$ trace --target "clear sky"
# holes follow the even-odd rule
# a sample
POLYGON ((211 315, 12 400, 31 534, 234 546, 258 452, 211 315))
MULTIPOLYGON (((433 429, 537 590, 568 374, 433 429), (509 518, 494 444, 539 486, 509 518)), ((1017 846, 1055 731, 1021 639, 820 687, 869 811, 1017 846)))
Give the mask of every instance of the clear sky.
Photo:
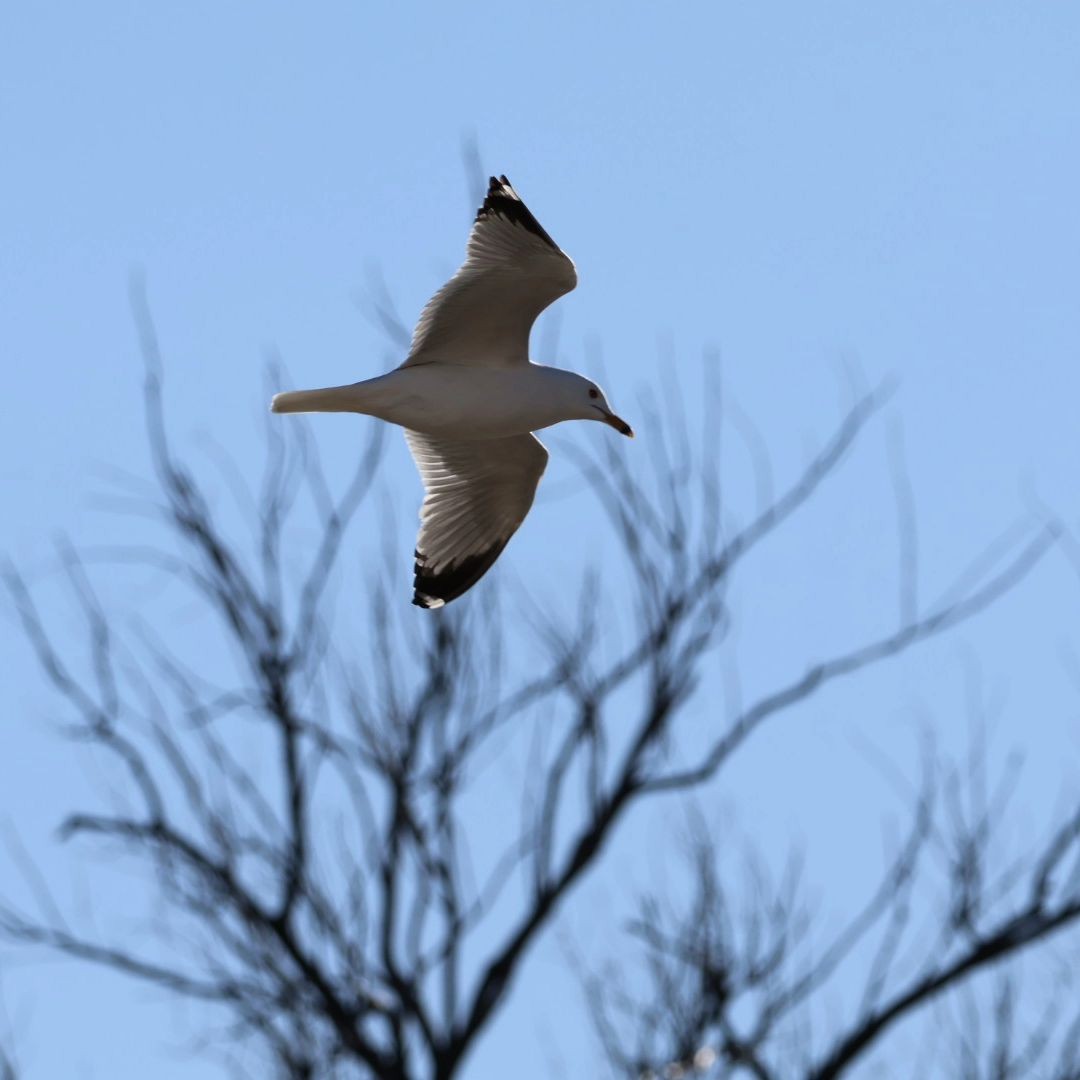
MULTIPOLYGON (((557 355, 535 358, 579 368, 592 343, 602 343, 609 400, 639 429, 640 402, 674 372, 692 386, 704 347, 719 349, 726 383, 769 440, 778 479, 790 476, 839 414, 845 362, 856 361, 868 381, 896 375, 900 389, 887 417, 789 539, 764 552, 743 587, 745 681, 760 688, 886 625, 895 611, 895 533, 884 432, 901 421, 919 515, 924 596, 935 597, 977 550, 1042 500, 1074 524, 1080 516, 1080 303, 1080 6, 1056 3, 568 3, 529 5, 44 2, 4 6, 0 21, 0 356, 4 373, 0 431, 0 549, 49 590, 57 532, 87 544, 120 540, 124 518, 100 512, 101 466, 116 463, 146 473, 136 345, 126 294, 131 269, 143 267, 165 350, 173 430, 198 459, 212 439, 243 466, 255 460, 266 355, 279 350, 297 386, 350 382, 389 365, 385 344, 356 303, 375 266, 409 321, 460 258, 469 219, 461 140, 475 131, 486 170, 507 173, 547 229, 577 262, 581 286, 561 303, 557 355)), ((1062 659, 1080 648, 1076 576, 1057 558, 979 624, 822 697, 757 740, 707 803, 730 811, 770 854, 805 843, 822 895, 853 896, 871 880, 887 803, 858 748, 864 737, 899 761, 910 761, 915 720, 929 717, 947 745, 963 742, 966 679, 978 656, 1001 747, 1023 746, 1028 761, 1019 820, 1037 824, 1080 779, 1077 693, 1062 659)), ((217 1077, 214 1064, 188 1058, 184 1010, 106 974, 3 953, 2 989, 29 1077, 217 1077)), ((0 623, 8 705, 0 725, 0 821, 40 857, 58 894, 83 905, 94 861, 75 871, 49 835, 75 793, 96 790, 86 762, 56 742, 48 724, 57 714, 9 617, 0 623)), ((509 1008, 472 1062, 472 1076, 500 1076, 511 1054, 516 1077, 579 1076, 595 1051, 554 943, 534 956, 509 1008)), ((594 550, 585 539, 595 511, 581 497, 560 498, 574 472, 556 453, 535 512, 503 558, 500 573, 555 585, 578 574, 594 550)), ((420 488, 398 439, 384 467, 407 523, 420 488)), ((631 848, 654 845, 676 818, 659 806, 626 823, 631 848)), ((332 417, 316 428, 327 455, 346 463, 358 442, 353 425, 332 417)), ((566 907, 564 930, 587 930, 605 894, 590 884, 566 907)), ((592 424, 551 441, 615 437, 592 424)), ((10 859, 0 863, 3 884, 17 889, 10 859)), ((625 452, 649 454, 647 431, 625 452)), ((410 545, 402 541, 402 604, 410 545)))

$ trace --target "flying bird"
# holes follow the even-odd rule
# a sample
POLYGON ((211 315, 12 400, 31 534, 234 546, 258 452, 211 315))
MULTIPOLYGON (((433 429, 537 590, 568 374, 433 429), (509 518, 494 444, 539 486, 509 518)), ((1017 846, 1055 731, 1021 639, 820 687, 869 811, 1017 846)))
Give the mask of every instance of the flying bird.
POLYGON ((490 569, 530 509, 549 456, 533 432, 572 419, 603 421, 625 436, 634 436, 631 427, 613 412, 597 384, 576 373, 530 362, 528 350, 531 327, 541 311, 577 285, 575 265, 534 218, 505 175, 492 179, 469 236, 464 263, 423 309, 413 334, 409 354, 401 366, 381 376, 344 386, 276 394, 270 408, 277 413, 356 412, 401 426, 425 488, 415 554, 414 605, 436 609, 464 594, 490 569))

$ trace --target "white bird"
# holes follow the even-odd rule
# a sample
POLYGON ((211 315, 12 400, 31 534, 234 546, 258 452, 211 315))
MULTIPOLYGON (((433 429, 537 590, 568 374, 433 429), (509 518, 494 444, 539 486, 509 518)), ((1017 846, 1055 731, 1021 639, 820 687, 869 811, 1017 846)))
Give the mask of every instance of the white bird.
POLYGON ((601 389, 589 379, 574 373, 529 362, 529 331, 540 312, 577 285, 575 267, 528 210, 505 177, 492 178, 470 234, 464 263, 422 310, 405 363, 385 375, 344 386, 276 394, 270 408, 275 412, 357 412, 402 426, 425 488, 415 555, 414 605, 436 609, 467 591, 491 567, 529 511, 549 454, 532 432, 569 419, 601 420, 631 438, 632 428, 612 411, 601 389))

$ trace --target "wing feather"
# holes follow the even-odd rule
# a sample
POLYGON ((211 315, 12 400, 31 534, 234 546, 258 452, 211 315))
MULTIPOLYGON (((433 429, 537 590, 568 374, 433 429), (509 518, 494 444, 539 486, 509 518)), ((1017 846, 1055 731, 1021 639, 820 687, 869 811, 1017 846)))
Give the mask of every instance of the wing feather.
POLYGON ((493 440, 466 441, 446 440, 406 430, 406 439, 425 486, 425 496, 420 513, 421 526, 417 542, 413 603, 426 608, 440 607, 464 593, 487 572, 528 513, 548 459, 547 450, 531 433, 493 440))
POLYGON ((415 328, 409 356, 402 366, 435 362, 509 367, 528 362, 528 338, 535 319, 547 306, 575 287, 577 280, 575 266, 534 218, 505 176, 491 178, 487 195, 477 214, 467 245, 466 260, 453 277, 426 305, 415 328))

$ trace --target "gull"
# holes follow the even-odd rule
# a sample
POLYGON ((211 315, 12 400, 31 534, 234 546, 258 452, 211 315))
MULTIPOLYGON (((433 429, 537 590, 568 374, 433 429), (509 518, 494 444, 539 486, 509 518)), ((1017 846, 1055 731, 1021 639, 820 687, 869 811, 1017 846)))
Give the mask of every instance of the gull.
POLYGON ((343 386, 276 394, 270 407, 275 413, 350 412, 367 415, 401 426, 425 489, 415 554, 413 603, 425 609, 439 608, 465 593, 490 569, 528 513, 549 455, 533 432, 567 420, 598 420, 633 438, 632 428, 612 411, 600 387, 577 373, 530 362, 528 345, 532 325, 542 311, 577 285, 576 266, 541 227, 504 175, 492 179, 469 236, 464 264, 424 307, 414 331, 408 356, 398 368, 378 377, 343 386))

